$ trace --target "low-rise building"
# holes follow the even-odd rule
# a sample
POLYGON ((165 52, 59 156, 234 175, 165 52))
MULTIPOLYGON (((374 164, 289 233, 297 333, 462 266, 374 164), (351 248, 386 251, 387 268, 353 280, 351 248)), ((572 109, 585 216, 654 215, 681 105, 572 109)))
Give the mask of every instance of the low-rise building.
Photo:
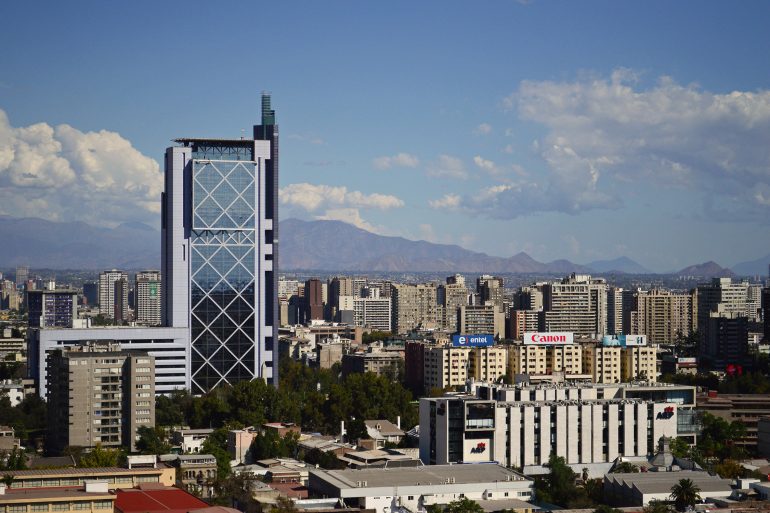
POLYGON ((428 506, 443 505, 464 498, 475 500, 498 500, 517 499, 528 502, 533 496, 533 482, 519 474, 499 465, 433 465, 408 468, 370 468, 327 471, 316 469, 310 471, 309 491, 320 496, 337 497, 344 505, 381 513, 403 510, 415 511, 425 511, 428 506))
POLYGON ((200 452, 203 444, 214 430, 210 428, 196 429, 182 428, 184 429, 176 429, 171 432, 171 443, 174 445, 179 447, 182 453, 187 454, 200 452))
POLYGON ((722 499, 730 497, 733 493, 730 480, 701 471, 679 471, 673 472, 610 473, 604 477, 604 500, 608 503, 615 506, 647 506, 652 501, 670 501, 672 486, 683 479, 690 479, 699 490, 700 496, 704 499, 722 499))
POLYGON ((400 365, 403 363, 403 353, 395 351, 383 351, 362 352, 343 355, 342 360, 342 371, 343 375, 348 375, 354 373, 359 373, 372 372, 379 375, 387 375, 396 376, 400 365))
POLYGON ((770 394, 721 394, 713 390, 698 396, 698 410, 720 417, 729 422, 738 420, 746 426, 746 436, 732 442, 745 448, 750 453, 754 453, 758 448, 758 426, 760 418, 770 416, 770 394))
POLYGON ((369 437, 374 440, 377 448, 383 447, 386 443, 397 444, 401 441, 405 434, 400 428, 400 427, 385 419, 381 419, 377 420, 366 420, 364 421, 369 437))
POLYGON ((132 468, 132 469, 116 467, 92 468, 38 469, 30 470, 16 470, 4 471, 4 475, 12 476, 10 489, 23 488, 27 489, 84 486, 87 482, 96 481, 103 481, 107 483, 110 489, 131 488, 147 483, 151 483, 166 486, 173 486, 175 482, 175 469, 162 463, 152 467, 132 468))
POLYGON ((23 489, 8 488, 6 484, 0 484, 0 508, 10 513, 27 513, 68 512, 113 513, 115 495, 109 491, 107 482, 89 482, 80 486, 68 487, 23 489))

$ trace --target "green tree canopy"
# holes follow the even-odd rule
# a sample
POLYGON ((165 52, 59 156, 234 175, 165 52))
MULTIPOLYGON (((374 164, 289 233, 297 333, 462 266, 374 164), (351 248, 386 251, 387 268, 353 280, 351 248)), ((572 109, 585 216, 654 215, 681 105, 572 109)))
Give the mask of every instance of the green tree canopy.
POLYGON ((671 497, 674 502, 675 506, 678 511, 683 511, 689 507, 693 507, 697 502, 701 500, 700 493, 700 489, 691 479, 682 479, 671 487, 671 497))
POLYGON ((139 437, 136 443, 136 450, 142 454, 147 454, 160 455, 169 453, 171 449, 170 443, 168 443, 165 430, 159 426, 154 427, 142 426, 136 430, 139 437))

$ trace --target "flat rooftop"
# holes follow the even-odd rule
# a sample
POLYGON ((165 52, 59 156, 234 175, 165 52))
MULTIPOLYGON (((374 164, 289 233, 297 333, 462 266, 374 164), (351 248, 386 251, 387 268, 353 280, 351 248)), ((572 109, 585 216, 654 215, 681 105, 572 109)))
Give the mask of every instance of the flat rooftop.
POLYGON ((86 492, 82 486, 78 487, 66 488, 38 488, 6 489, 5 495, 0 495, 0 504, 3 504, 40 499, 53 500, 51 501, 73 499, 114 499, 115 497, 113 493, 86 492))
POLYGON ((709 492, 719 492, 731 490, 731 481, 714 476, 706 472, 692 471, 679 471, 677 472, 653 472, 608 474, 606 478, 620 485, 624 485, 638 489, 642 494, 651 494, 670 493, 672 486, 682 479, 689 479, 701 489, 701 493, 705 498, 709 492))
POLYGON ((446 484, 448 479, 454 479, 453 484, 470 484, 492 482, 518 481, 523 482, 528 481, 526 478, 499 465, 493 464, 457 464, 455 465, 437 465, 413 467, 352 469, 327 471, 310 471, 323 477, 327 482, 341 489, 352 488, 362 488, 356 483, 365 481, 368 488, 379 487, 410 486, 438 484, 446 484))

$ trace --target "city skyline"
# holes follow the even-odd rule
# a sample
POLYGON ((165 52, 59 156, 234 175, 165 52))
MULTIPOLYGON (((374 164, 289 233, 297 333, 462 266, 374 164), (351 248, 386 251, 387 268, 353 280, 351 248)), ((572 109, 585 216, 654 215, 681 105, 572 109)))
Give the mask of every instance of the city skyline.
POLYGON ((0 10, 8 19, 22 20, 0 35, 3 44, 12 49, 0 61, 0 214, 86 221, 99 226, 138 221, 160 228, 161 152, 175 136, 239 138, 259 113, 259 91, 269 89, 280 106, 284 134, 282 145, 281 218, 338 219, 381 234, 453 244, 503 257, 524 251, 542 262, 564 257, 578 263, 627 256, 658 272, 709 260, 728 266, 769 253, 770 155, 764 143, 770 134, 770 95, 766 67, 770 46, 761 26, 770 7, 759 2, 647 4, 501 2, 470 10, 462 3, 362 5, 343 2, 326 5, 241 5, 243 16, 212 20, 193 4, 103 6, 99 4, 51 5, 41 13, 28 5, 5 4, 0 10), (253 26, 267 44, 257 53, 249 29, 253 26), (172 16, 184 29, 176 39, 166 28, 172 16), (194 74, 175 72, 176 59, 197 69, 194 74), (199 29, 222 37, 218 40, 191 36, 199 29))

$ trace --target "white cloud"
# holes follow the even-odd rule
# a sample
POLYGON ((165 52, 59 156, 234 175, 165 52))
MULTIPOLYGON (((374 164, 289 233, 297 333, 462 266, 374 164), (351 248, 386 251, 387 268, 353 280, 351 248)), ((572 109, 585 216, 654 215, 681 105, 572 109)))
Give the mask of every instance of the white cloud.
POLYGON ((378 234, 385 235, 386 231, 381 227, 373 225, 362 218, 359 209, 355 208, 338 208, 326 210, 325 214, 313 216, 317 220, 332 220, 341 221, 350 224, 367 231, 378 234))
POLYGON ((308 212, 317 212, 323 210, 346 208, 365 208, 385 210, 404 206, 404 202, 395 196, 376 193, 366 194, 359 191, 349 191, 345 186, 332 186, 319 184, 297 183, 288 185, 280 190, 280 200, 281 204, 298 207, 308 212))
POLYGON ((459 158, 449 155, 443 154, 438 157, 436 161, 430 163, 427 170, 428 176, 439 178, 443 178, 468 179, 468 173, 463 162, 459 158))
POLYGON ((154 224, 158 222, 162 176, 157 162, 134 149, 130 142, 114 132, 103 130, 96 132, 82 132, 68 125, 51 126, 45 123, 39 123, 25 127, 12 127, 4 111, 0 109, 0 215, 43 217, 52 220, 78 220, 100 225, 112 225, 126 221, 142 221, 154 224))
POLYGON ((399 153, 393 156, 383 156, 373 159, 373 166, 377 169, 384 170, 389 169, 392 167, 403 167, 414 168, 419 165, 419 160, 416 156, 406 153, 399 153))
POLYGON ((481 123, 473 130, 474 134, 479 135, 489 135, 493 130, 492 126, 490 124, 486 123, 481 123))
POLYGON ((437 200, 429 200, 429 207, 436 209, 451 209, 456 208, 460 206, 462 200, 460 196, 455 194, 447 194, 441 198, 437 200))

